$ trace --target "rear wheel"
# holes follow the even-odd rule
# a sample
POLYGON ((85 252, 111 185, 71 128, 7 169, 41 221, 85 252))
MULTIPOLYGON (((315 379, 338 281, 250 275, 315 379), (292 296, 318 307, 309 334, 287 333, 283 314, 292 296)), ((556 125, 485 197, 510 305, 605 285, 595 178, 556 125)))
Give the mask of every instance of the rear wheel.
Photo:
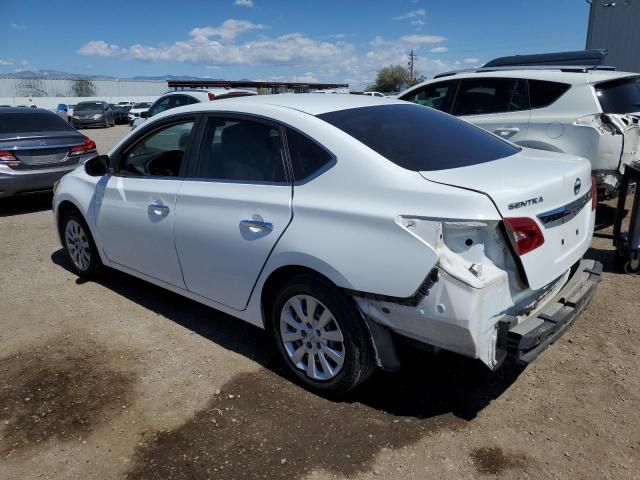
POLYGON ((327 280, 311 275, 304 274, 295 277, 277 294, 273 304, 270 326, 276 346, 289 370, 306 386, 320 393, 339 394, 349 391, 368 378, 375 369, 375 357, 369 333, 353 300, 327 280))
POLYGON ((627 260, 624 264, 624 269, 625 273, 630 274, 635 274, 640 273, 640 259, 635 259, 637 260, 627 260))
POLYGON ((91 278, 96 276, 102 266, 101 261, 94 242, 88 227, 85 222, 77 212, 71 212, 66 214, 62 222, 61 229, 62 237, 72 268, 77 275, 83 278, 91 278))

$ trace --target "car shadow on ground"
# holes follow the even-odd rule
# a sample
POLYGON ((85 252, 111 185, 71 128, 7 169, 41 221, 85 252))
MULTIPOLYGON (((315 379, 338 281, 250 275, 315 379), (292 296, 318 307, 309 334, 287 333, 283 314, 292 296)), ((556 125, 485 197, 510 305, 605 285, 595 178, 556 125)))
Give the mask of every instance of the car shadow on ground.
POLYGON ((38 194, 24 195, 0 199, 0 217, 5 217, 38 212, 42 211, 51 210, 53 197, 52 193, 40 193, 38 194))
MULTIPOLYGON (((596 210, 595 231, 598 232, 604 230, 613 226, 615 222, 616 208, 607 204, 599 203, 596 210)), ((626 209, 623 215, 623 220, 629 212, 626 209)))
MULTIPOLYGON (((398 372, 379 372, 362 386, 340 400, 344 402, 363 404, 390 414, 424 419, 449 414, 464 420, 471 420, 486 406, 511 386, 523 369, 518 366, 507 364, 497 372, 492 372, 479 362, 445 352, 436 354, 419 351, 409 346, 403 347, 401 353, 403 368, 398 372)), ((112 269, 106 269, 100 276, 97 283, 225 348, 250 358, 279 376, 291 380, 271 345, 271 340, 266 332, 259 328, 139 279, 112 269)), ((60 249, 51 255, 52 262, 72 272, 64 250, 60 249)))

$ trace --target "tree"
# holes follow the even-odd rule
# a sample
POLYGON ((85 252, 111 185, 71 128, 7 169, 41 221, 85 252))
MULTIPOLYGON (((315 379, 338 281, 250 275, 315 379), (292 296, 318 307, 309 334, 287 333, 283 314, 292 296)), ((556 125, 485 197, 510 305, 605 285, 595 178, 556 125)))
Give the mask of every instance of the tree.
POLYGON ((383 92, 395 92, 400 91, 402 87, 406 87, 410 82, 410 75, 407 69, 401 65, 390 65, 382 68, 377 75, 375 85, 375 90, 383 92))

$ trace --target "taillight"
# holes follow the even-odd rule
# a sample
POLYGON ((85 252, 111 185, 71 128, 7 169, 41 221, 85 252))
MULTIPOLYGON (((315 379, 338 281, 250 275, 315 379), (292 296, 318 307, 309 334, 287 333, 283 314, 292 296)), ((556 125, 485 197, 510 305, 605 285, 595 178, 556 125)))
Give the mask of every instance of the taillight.
POLYGON ((216 98, 215 94, 214 94, 210 92, 208 92, 208 97, 209 101, 212 101, 216 99, 216 98))
POLYGON ((14 167, 19 166, 20 162, 11 151, 0 151, 0 164, 6 165, 10 167, 14 167))
POLYGON ((90 153, 96 151, 96 145, 94 141, 88 138, 85 138, 84 143, 81 145, 71 147, 69 151, 69 156, 76 156, 85 154, 90 153))
POLYGON ((591 201, 592 211, 596 210, 597 202, 597 183, 595 177, 591 176, 591 201))
POLYGON ((535 220, 525 217, 513 217, 511 218, 504 218, 506 229, 512 244, 519 256, 522 256, 543 245, 545 240, 543 234, 535 220))

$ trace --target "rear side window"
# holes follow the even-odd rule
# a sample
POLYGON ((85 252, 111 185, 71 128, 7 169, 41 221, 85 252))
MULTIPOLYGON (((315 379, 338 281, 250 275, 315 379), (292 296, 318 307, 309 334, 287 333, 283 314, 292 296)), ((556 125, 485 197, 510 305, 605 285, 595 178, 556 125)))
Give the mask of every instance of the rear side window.
POLYGON ((450 110, 451 100, 455 93, 455 89, 457 82, 451 81, 434 84, 426 85, 418 89, 412 91, 400 98, 403 100, 412 102, 421 105, 447 112, 450 110))
POLYGON ((515 79, 499 78, 462 79, 455 101, 452 114, 460 116, 500 113, 512 111, 526 110, 529 108, 525 82, 515 79))
POLYGON ((23 113, 4 113, 0 112, 0 134, 14 134, 39 132, 68 131, 74 131, 74 129, 64 120, 59 116, 53 113, 47 112, 30 112, 26 111, 23 113))
POLYGON ((562 83, 537 80, 529 80, 529 91, 531 107, 533 109, 546 107, 552 104, 560 98, 565 93, 569 90, 570 85, 562 83))
POLYGON ((392 104, 343 110, 322 114, 318 117, 342 130, 395 164, 406 169, 416 171, 428 171, 449 169, 485 163, 516 154, 520 149, 464 121, 435 110, 411 104, 392 104))
POLYGON ((312 175, 332 160, 332 156, 325 150, 317 144, 301 134, 292 129, 287 128, 286 135, 293 169, 294 179, 298 181, 304 180, 312 175))
POLYGON ((270 125, 249 120, 216 118, 210 117, 207 121, 195 171, 194 178, 251 183, 255 182, 282 183, 287 181, 285 173, 282 155, 282 141, 279 128, 270 125))
POLYGON ((602 109, 603 113, 627 113, 640 112, 640 77, 634 77, 610 81, 602 83, 596 85, 596 93, 602 109))

